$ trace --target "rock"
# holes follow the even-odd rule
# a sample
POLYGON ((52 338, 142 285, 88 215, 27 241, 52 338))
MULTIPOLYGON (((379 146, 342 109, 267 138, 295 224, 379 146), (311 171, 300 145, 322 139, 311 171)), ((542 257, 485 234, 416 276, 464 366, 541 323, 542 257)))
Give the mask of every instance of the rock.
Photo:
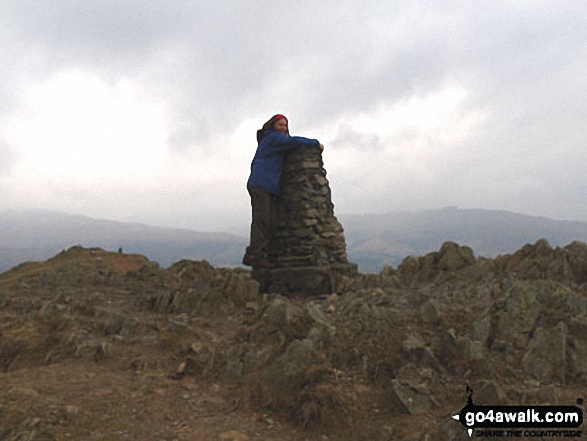
POLYGON ((500 265, 503 265, 505 270, 511 273, 515 273, 517 277, 534 280, 547 279, 567 284, 571 283, 582 284, 587 281, 587 244, 576 241, 562 249, 558 248, 553 250, 545 239, 540 239, 534 245, 528 244, 510 256, 504 256, 500 261, 500 265))
POLYGON ((471 327, 471 332, 470 330, 469 336, 471 340, 479 342, 484 345, 489 336, 490 330, 490 321, 491 317, 488 315, 474 321, 471 327))
POLYGON ((226 355, 226 363, 223 369, 222 374, 224 378, 229 381, 236 381, 241 379, 246 375, 258 373, 266 366, 271 358, 274 354, 274 349, 269 346, 262 346, 258 347, 250 346, 245 343, 241 343, 228 348, 226 355))
POLYGON ((408 256, 402 260, 401 264, 398 266, 397 273, 401 283, 408 284, 419 271, 421 262, 419 258, 408 256))
POLYGON ((378 437, 377 437, 375 441, 394 441, 399 438, 397 432, 394 427, 390 426, 383 426, 379 431, 378 437))
POLYGON ((335 328, 331 324, 329 318, 323 313, 321 304, 317 302, 310 302, 306 304, 306 309, 310 317, 317 323, 322 325, 326 327, 330 327, 335 328))
POLYGON ((183 376, 185 373, 187 362, 183 362, 179 364, 176 370, 175 375, 177 377, 183 376))
POLYGON ((202 353, 204 350, 204 345, 200 342, 195 342, 190 345, 189 349, 192 353, 197 355, 202 353))
POLYGON ((248 348, 245 343, 241 343, 231 347, 227 350, 226 357, 226 363, 223 369, 223 377, 229 381, 237 381, 243 378, 245 368, 244 367, 244 357, 247 352, 248 348))
POLYGON ((432 434, 431 440, 470 441, 471 439, 467 433, 467 429, 457 421, 456 421, 451 418, 447 418, 446 422, 441 426, 437 433, 432 434))
POLYGON ((284 354, 277 358, 273 364, 268 369, 267 373, 261 382, 261 393, 263 402, 267 405, 285 408, 291 406, 297 394, 303 386, 305 378, 304 374, 311 362, 313 347, 312 341, 307 340, 294 340, 287 348, 284 354))
POLYGON ((497 319, 493 335, 493 339, 509 339, 517 342, 519 346, 525 347, 529 339, 530 334, 535 330, 542 308, 538 298, 538 291, 533 285, 525 281, 516 281, 505 293, 502 305, 495 314, 497 319))
POLYGON ((426 348, 426 346, 424 342, 419 335, 413 334, 409 334, 407 338, 403 343, 403 350, 408 354, 413 352, 422 350, 426 348))
POLYGON ((245 310, 247 314, 256 315, 259 309, 259 306, 257 302, 247 302, 245 306, 245 310))
POLYGON ((548 385, 539 388, 537 395, 538 403, 542 405, 559 405, 559 399, 558 388, 554 385, 548 385))
POLYGON ((104 336, 117 335, 122 335, 126 334, 137 326, 138 322, 136 318, 128 316, 121 312, 108 309, 96 308, 94 315, 94 327, 102 332, 104 336))
POLYGON ((457 346, 458 346, 463 357, 467 360, 477 361, 481 360, 485 358, 485 349, 481 342, 477 341, 471 340, 465 337, 459 337, 457 342, 457 346))
POLYGON ((553 380, 564 384, 565 380, 566 352, 566 326, 562 321, 558 325, 551 329, 538 328, 528 346, 528 350, 523 357, 521 365, 524 370, 534 378, 541 381, 553 380))
POLYGON ((480 387, 474 391, 473 399, 475 404, 480 405, 504 405, 508 404, 506 395, 499 385, 493 381, 489 380, 484 380, 480 382, 480 387))
POLYGON ((523 404, 536 405, 559 405, 559 395, 558 388, 553 384, 535 388, 524 391, 522 401, 523 404))
POLYGON ((425 303, 420 309, 421 316, 422 320, 425 324, 438 324, 440 321, 440 317, 437 305, 434 301, 430 300, 425 303))
POLYGON ((395 406, 396 410, 413 415, 420 415, 431 411, 434 405, 429 395, 422 394, 413 388, 402 384, 398 380, 394 379, 391 382, 391 399, 395 406))
POLYGON ((454 272, 473 265, 477 262, 470 247, 462 247, 453 242, 445 242, 439 251, 429 253, 424 256, 416 258, 410 256, 404 259, 398 268, 397 273, 402 284, 408 284, 414 280, 421 281, 432 281, 439 277, 444 278, 454 272))
POLYGON ((216 272, 213 266, 206 260, 195 261, 186 259, 184 259, 177 262, 170 267, 169 267, 168 271, 175 275, 182 285, 186 285, 190 287, 196 286, 198 284, 204 282, 209 282, 213 279, 216 272))
POLYGON ((458 338, 456 332, 453 328, 450 328, 442 333, 441 337, 442 339, 447 345, 456 347, 458 342, 458 338))
POLYGON ((292 304, 285 299, 277 296, 268 306, 263 315, 264 322, 266 322, 271 328, 284 330, 290 326, 302 321, 304 314, 300 308, 292 304))
POLYGON ((415 362, 420 366, 425 366, 437 369, 442 369, 439 362, 431 350, 426 345, 419 335, 415 334, 409 334, 402 344, 402 348, 407 357, 410 361, 415 362))
POLYGON ((332 326, 328 326, 317 324, 311 327, 307 335, 307 339, 311 341, 316 348, 320 349, 324 349, 330 346, 333 341, 336 334, 336 328, 332 326))
POLYGON ((567 357, 568 369, 568 373, 571 379, 585 385, 587 384, 587 317, 574 317, 569 321, 567 338, 568 346, 567 357))
POLYGON ((462 247, 453 242, 445 242, 441 247, 438 256, 437 268, 444 271, 455 271, 475 263, 475 258, 472 249, 466 246, 462 247))
POLYGON ((259 284, 256 280, 251 280, 247 274, 243 274, 232 271, 229 271, 225 273, 224 279, 218 288, 216 288, 222 295, 226 299, 233 305, 240 307, 243 307, 249 303, 256 301, 258 298, 259 284))
POLYGON ((273 349, 270 347, 263 347, 259 348, 250 348, 246 351, 242 357, 244 371, 244 375, 254 374, 262 370, 266 366, 268 365, 271 358, 273 354, 273 349))
POLYGON ((401 385, 405 386, 422 395, 428 396, 433 403, 435 403, 435 399, 431 396, 430 385, 434 384, 438 379, 438 375, 436 371, 428 367, 422 367, 419 363, 408 363, 400 368, 397 373, 396 379, 401 385))
POLYGON ((99 362, 103 361, 110 353, 110 346, 107 342, 103 341, 101 343, 96 346, 94 346, 94 354, 93 352, 94 361, 98 363, 99 362))
POLYGON ((548 310, 557 309, 576 316, 587 315, 587 298, 569 287, 557 282, 540 280, 534 283, 538 289, 538 299, 548 310))
POLYGON ((566 276, 566 280, 570 279, 577 284, 587 283, 587 244, 577 241, 575 241, 564 248, 569 264, 569 270, 566 276))

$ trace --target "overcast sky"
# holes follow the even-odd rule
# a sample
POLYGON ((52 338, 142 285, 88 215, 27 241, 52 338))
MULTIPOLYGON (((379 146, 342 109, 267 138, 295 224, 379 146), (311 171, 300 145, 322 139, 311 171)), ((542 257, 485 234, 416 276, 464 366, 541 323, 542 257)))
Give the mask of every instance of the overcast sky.
POLYGON ((45 208, 102 218, 217 231, 248 228, 251 208, 245 184, 256 147, 255 132, 274 112, 288 115, 291 134, 317 138, 326 146, 323 156, 337 214, 431 209, 445 207, 498 209, 559 219, 587 221, 587 7, 583 1, 435 1, 385 1, 139 0, 1 0, 0 5, 0 208, 45 208))

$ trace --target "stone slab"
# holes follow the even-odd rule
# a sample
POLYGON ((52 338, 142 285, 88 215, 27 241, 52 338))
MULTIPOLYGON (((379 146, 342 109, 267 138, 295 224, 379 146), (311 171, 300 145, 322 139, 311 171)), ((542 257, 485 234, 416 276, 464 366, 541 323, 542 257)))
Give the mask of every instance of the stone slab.
POLYGON ((259 292, 264 293, 273 290, 282 294, 305 294, 309 295, 322 294, 330 294, 332 291, 332 275, 329 267, 295 267, 264 270, 252 270, 252 277, 260 283, 259 292))

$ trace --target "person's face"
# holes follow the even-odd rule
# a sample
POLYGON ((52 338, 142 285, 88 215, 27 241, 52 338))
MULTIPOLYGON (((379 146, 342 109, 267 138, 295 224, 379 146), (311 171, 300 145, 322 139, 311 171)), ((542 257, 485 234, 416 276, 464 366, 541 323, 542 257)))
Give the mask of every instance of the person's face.
POLYGON ((283 118, 280 119, 273 123, 273 128, 274 130, 283 134, 286 134, 288 125, 287 126, 287 121, 283 118))

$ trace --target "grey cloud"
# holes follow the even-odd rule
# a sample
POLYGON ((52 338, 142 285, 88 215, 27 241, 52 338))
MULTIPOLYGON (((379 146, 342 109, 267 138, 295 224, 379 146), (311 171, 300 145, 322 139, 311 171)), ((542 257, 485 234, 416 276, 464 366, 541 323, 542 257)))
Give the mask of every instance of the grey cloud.
POLYGON ((190 14, 182 13, 182 1, 171 4, 164 2, 100 0, 101 1, 51 0, 41 2, 25 1, 3 2, 2 11, 5 18, 5 26, 14 34, 30 44, 37 44, 63 54, 68 52, 72 55, 83 56, 85 51, 89 55, 101 55, 107 58, 123 55, 129 56, 135 52, 143 53, 149 48, 160 41, 162 37, 174 34, 188 25, 190 14))
POLYGON ((386 147, 380 137, 376 134, 362 132, 342 123, 334 139, 329 145, 335 148, 350 148, 365 151, 378 151, 383 149, 386 147))
POLYGON ((238 120, 256 106, 263 106, 268 98, 279 104, 279 95, 271 95, 266 87, 279 78, 283 89, 297 88, 298 73, 316 64, 316 68, 303 78, 303 93, 296 96, 295 109, 302 123, 319 123, 348 113, 369 111, 379 104, 433 91, 448 81, 465 81, 473 87, 478 106, 502 93, 503 89, 519 88, 535 80, 538 74, 559 69, 560 62, 572 56, 574 48, 581 47, 579 19, 571 16, 570 6, 558 5, 555 13, 549 8, 524 10, 509 3, 480 3, 443 9, 434 2, 412 3, 408 6, 373 1, 368 7, 350 2, 299 2, 277 6, 273 3, 225 1, 205 2, 116 1, 84 2, 70 1, 9 2, 3 7, 13 25, 9 27, 28 41, 48 44, 56 58, 49 63, 88 63, 119 74, 133 75, 148 83, 150 88, 172 102, 178 119, 206 122, 212 133, 220 128, 218 120, 238 120), (555 32, 562 50, 551 49, 547 57, 540 58, 541 51, 548 50, 555 32), (174 61, 166 60, 167 54, 173 54, 174 61), (561 20, 565 20, 565 30, 561 30, 561 20))
MULTIPOLYGON (((179 152, 198 148, 218 134, 228 132, 251 115, 288 109, 295 133, 313 136, 309 129, 415 96, 422 97, 454 84, 468 92, 460 113, 479 111, 487 117, 464 144, 454 146, 460 155, 447 161, 435 173, 443 182, 433 183, 440 193, 445 182, 458 189, 456 178, 473 188, 479 177, 468 170, 479 171, 486 186, 515 171, 507 165, 520 164, 519 174, 531 174, 539 182, 552 182, 565 170, 572 174, 565 185, 551 191, 570 208, 578 189, 585 189, 584 173, 568 166, 583 152, 586 136, 584 122, 587 117, 585 63, 587 56, 587 16, 582 2, 531 2, 487 1, 465 2, 316 1, 305 0, 277 3, 270 1, 150 1, 6 0, 0 4, 0 54, 7 67, 0 71, 0 113, 9 111, 28 84, 52 74, 55 70, 74 67, 86 68, 110 80, 126 75, 170 107, 170 148, 179 152), (542 160, 552 150, 550 161, 542 160), (554 174, 548 167, 561 170, 554 174)), ((381 150, 379 136, 362 134, 342 125, 332 145, 381 150)), ((462 199, 475 202, 474 189, 459 189, 462 199)), ((447 200, 444 205, 464 205, 457 200, 447 200)), ((539 196, 534 197, 531 206, 539 206, 539 196)), ((247 142, 255 144, 253 132, 247 142)))
POLYGON ((16 162, 17 158, 17 154, 10 146, 6 140, 0 137, 0 175, 4 174, 9 172, 16 162))

